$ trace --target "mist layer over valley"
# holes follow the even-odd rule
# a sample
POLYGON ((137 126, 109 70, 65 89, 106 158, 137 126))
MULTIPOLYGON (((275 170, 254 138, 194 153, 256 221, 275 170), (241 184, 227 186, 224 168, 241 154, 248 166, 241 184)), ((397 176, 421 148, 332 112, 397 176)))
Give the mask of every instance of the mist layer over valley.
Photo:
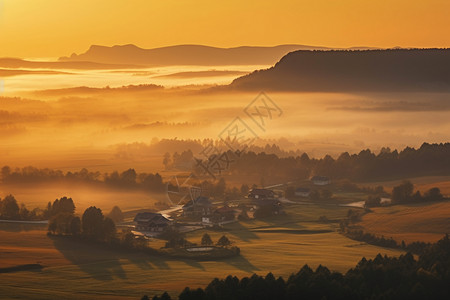
MULTIPOLYGON (((67 170, 82 167, 94 167, 104 171, 119 168, 134 167, 138 169, 147 168, 153 155, 155 161, 151 165, 151 170, 161 168, 162 154, 173 149, 146 149, 147 153, 128 153, 131 155, 118 155, 118 149, 127 144, 143 143, 149 145, 164 139, 219 139, 219 134, 238 116, 251 125, 252 121, 242 111, 259 94, 255 93, 229 93, 225 94, 193 91, 144 88, 140 90, 111 90, 105 89, 79 92, 61 90, 57 95, 45 92, 29 94, 24 97, 0 97, 0 120, 1 144, 0 153, 5 163, 15 166, 35 165, 39 167, 53 167, 67 170), (148 161, 135 164, 131 161, 145 155, 148 161)), ((269 97, 283 110, 282 116, 271 121, 265 132, 255 126, 255 131, 259 139, 254 142, 259 145, 278 144, 286 150, 300 149, 312 156, 337 155, 344 151, 354 152, 366 148, 377 150, 382 147, 401 148, 408 146, 418 146, 424 142, 443 142, 447 140, 450 129, 448 94, 442 93, 339 94, 309 93, 269 93, 269 97)))
MULTIPOLYGON (((164 154, 191 150, 195 154, 201 151, 206 140, 219 141, 222 134, 237 117, 248 126, 256 138, 251 143, 255 150, 270 152, 273 144, 289 155, 299 155, 305 152, 311 157, 338 156, 343 152, 357 153, 368 148, 375 152, 384 147, 400 150, 408 146, 417 147, 424 143, 439 143, 448 141, 450 129, 449 113, 450 109, 449 93, 424 91, 420 92, 398 91, 394 92, 370 91, 322 92, 317 87, 324 83, 318 79, 315 85, 317 92, 270 90, 272 86, 268 83, 266 96, 280 109, 278 116, 271 118, 263 129, 244 111, 266 86, 255 80, 270 71, 257 72, 236 80, 229 89, 214 86, 230 83, 237 77, 268 65, 222 65, 158 66, 134 65, 119 55, 115 60, 88 62, 73 58, 53 62, 1 59, 0 65, 8 76, 3 79, 3 92, 0 96, 0 151, 1 163, 14 169, 28 166, 61 170, 65 172, 86 169, 100 173, 133 169, 139 172, 159 172, 165 179, 173 175, 163 164, 164 154), (236 89, 236 83, 250 81, 259 89, 236 89)), ((4 188, 3 194, 15 192, 25 202, 38 206, 46 203, 45 199, 59 197, 63 194, 79 195, 82 207, 90 201, 85 197, 93 187, 62 186, 65 193, 57 194, 59 186, 46 188, 39 194, 33 186, 28 192, 12 187, 4 188)), ((132 192, 122 197, 140 199, 132 209, 144 206, 150 198, 152 203, 160 200, 140 194, 136 196, 132 192)), ((99 204, 113 192, 106 189, 97 196, 99 204)), ((287 57, 311 55, 315 53, 296 52, 287 57)), ((327 57, 325 52, 318 52, 317 64, 321 64, 320 57, 327 57)), ((352 60, 352 51, 338 54, 352 60)), ((279 77, 274 82, 286 79, 292 85, 292 78, 279 77)), ((325 68, 321 70, 334 76, 334 72, 325 68)), ((113 47, 101 51, 115 51, 113 47)), ((280 54, 275 52, 270 59, 280 54)), ((299 66, 295 71, 303 70, 299 66)))

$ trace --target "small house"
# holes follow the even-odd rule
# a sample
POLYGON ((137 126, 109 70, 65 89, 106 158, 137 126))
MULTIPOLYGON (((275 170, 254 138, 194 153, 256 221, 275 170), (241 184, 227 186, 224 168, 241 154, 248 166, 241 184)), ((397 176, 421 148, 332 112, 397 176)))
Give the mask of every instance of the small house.
POLYGON ((308 188, 302 188, 300 187, 295 190, 295 196, 302 197, 309 197, 311 190, 308 188))
POLYGON ((312 181, 314 185, 325 186, 325 185, 329 185, 331 182, 330 178, 329 178, 325 176, 315 176, 311 178, 311 182, 312 181))
POLYGON ((149 231, 160 232, 164 230, 165 228, 171 224, 171 221, 159 213, 147 212, 143 212, 137 214, 134 219, 135 226, 136 230, 141 231, 149 231))
POLYGON ((208 197, 203 196, 199 196, 194 200, 192 200, 185 204, 182 209, 183 211, 183 215, 188 216, 207 216, 211 214, 212 210, 212 205, 208 197))

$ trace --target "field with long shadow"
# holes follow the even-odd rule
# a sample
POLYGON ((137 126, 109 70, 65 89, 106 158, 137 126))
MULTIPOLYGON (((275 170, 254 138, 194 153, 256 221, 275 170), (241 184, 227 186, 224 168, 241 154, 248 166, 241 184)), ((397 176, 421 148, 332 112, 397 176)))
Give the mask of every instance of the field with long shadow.
MULTIPOLYGON (((40 264, 42 269, 20 270, 0 273, 0 292, 3 298, 70 299, 102 299, 124 298, 135 299, 145 294, 152 295, 168 290, 172 295, 176 295, 186 286, 203 286, 208 283, 215 277, 223 277, 231 273, 240 277, 271 272, 276 276, 286 276, 297 271, 306 263, 315 268, 321 263, 333 270, 345 271, 356 264, 363 257, 373 257, 378 253, 390 255, 400 255, 400 251, 373 246, 351 240, 336 232, 337 223, 322 224, 316 221, 319 215, 325 215, 331 220, 345 215, 347 208, 295 204, 288 207, 288 215, 230 224, 221 231, 207 231, 215 242, 224 233, 241 249, 241 256, 215 261, 201 261, 153 256, 141 253, 119 251, 101 246, 90 245, 65 238, 51 238, 46 235, 45 227, 30 227, 14 224, 0 224, 0 264, 2 268, 33 264, 40 264)), ((205 229, 188 233, 187 239, 198 244, 205 229)), ((164 242, 159 239, 149 243, 151 247, 160 248, 164 242)))

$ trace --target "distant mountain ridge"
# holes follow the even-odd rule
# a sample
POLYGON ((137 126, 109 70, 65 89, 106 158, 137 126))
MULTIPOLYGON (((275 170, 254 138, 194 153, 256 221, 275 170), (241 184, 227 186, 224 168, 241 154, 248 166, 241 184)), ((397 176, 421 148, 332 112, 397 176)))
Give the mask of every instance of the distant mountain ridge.
MULTIPOLYGON (((222 65, 272 65, 287 53, 298 50, 329 50, 332 48, 314 46, 298 45, 282 45, 270 47, 261 47, 245 46, 230 48, 222 48, 199 45, 180 45, 149 49, 144 49, 131 44, 126 45, 118 45, 110 47, 105 46, 93 45, 84 53, 78 55, 74 53, 69 57, 61 57, 59 61, 88 61, 106 64, 130 64, 152 66, 193 65, 203 65, 207 66, 222 65)), ((360 47, 354 49, 367 49, 367 47, 360 47)))
POLYGON ((99 69, 119 69, 140 68, 141 66, 134 65, 116 64, 105 64, 96 62, 82 61, 32 61, 16 58, 0 58, 0 67, 3 68, 18 69, 18 68, 41 69, 78 69, 82 70, 99 69))
POLYGON ((450 91, 450 49, 389 49, 389 50, 339 51, 295 51, 286 55, 274 66, 265 70, 260 70, 236 79, 232 82, 228 88, 240 90, 293 91, 315 91, 334 92, 357 91, 450 91))

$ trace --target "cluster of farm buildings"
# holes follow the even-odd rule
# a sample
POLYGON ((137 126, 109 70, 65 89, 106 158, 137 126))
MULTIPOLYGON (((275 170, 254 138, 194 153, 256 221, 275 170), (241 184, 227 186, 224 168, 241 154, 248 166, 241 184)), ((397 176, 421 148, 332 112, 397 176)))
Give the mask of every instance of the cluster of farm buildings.
MULTIPOLYGON (((195 220, 194 224, 208 227, 209 226, 221 225, 233 222, 237 220, 238 215, 242 213, 242 207, 232 207, 228 205, 218 205, 212 202, 210 198, 204 196, 200 196, 184 204, 181 209, 182 211, 181 215, 184 219, 195 220)), ((164 231, 167 227, 172 226, 176 223, 182 223, 172 219, 160 213, 152 212, 140 212, 135 216, 134 221, 136 231, 156 233, 164 231)), ((250 200, 250 210, 263 209, 270 212, 275 215, 282 213, 281 203, 279 198, 273 190, 262 188, 256 188, 249 191, 247 198, 250 200)), ((330 184, 330 179, 322 176, 314 176, 311 180, 314 185, 326 185, 330 184)), ((295 195, 302 197, 308 197, 310 192, 310 188, 300 188, 296 188, 295 195)))

